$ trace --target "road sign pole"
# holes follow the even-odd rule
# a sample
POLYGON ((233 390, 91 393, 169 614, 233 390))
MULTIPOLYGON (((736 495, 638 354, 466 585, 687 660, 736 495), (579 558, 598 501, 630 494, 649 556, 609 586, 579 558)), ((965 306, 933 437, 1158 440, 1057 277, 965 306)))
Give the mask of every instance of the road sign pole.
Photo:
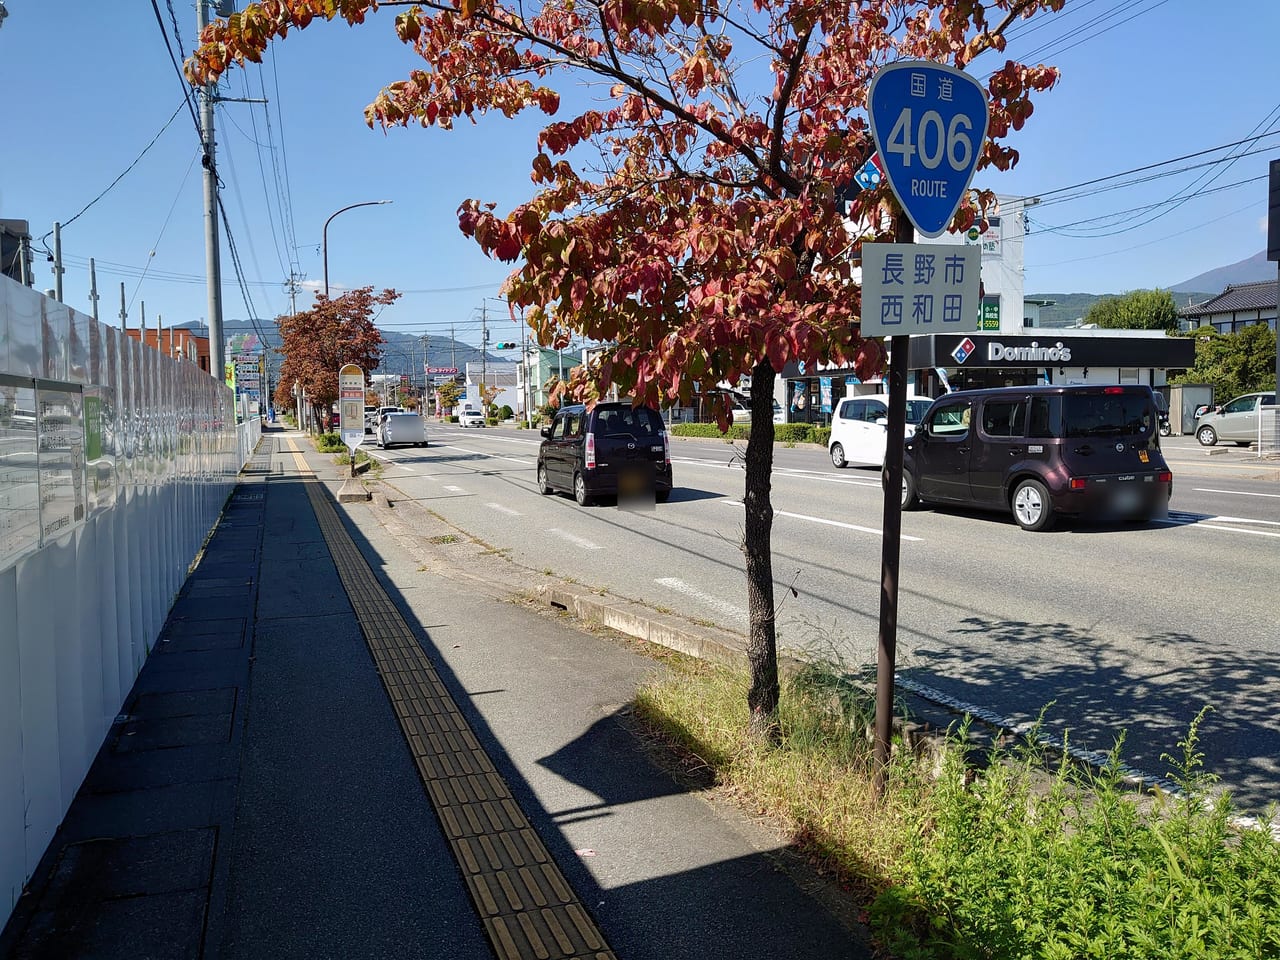
POLYGON ((928 238, 939 237, 950 225, 968 189, 985 141, 989 111, 984 91, 975 79, 951 66, 923 61, 902 61, 880 68, 869 87, 868 112, 875 149, 901 211, 894 218, 894 245, 863 246, 862 333, 890 336, 889 402, 885 456, 880 613, 878 639, 873 784, 877 798, 883 798, 888 777, 895 683, 906 391, 911 332, 931 333, 966 317, 971 326, 980 298, 980 257, 914 244, 916 231, 928 238))
MULTIPOLYGON (((877 798, 882 798, 886 788, 891 738, 896 666, 896 641, 901 530, 901 498, 905 425, 906 382, 908 372, 910 336, 890 337, 889 402, 885 458, 880 611, 878 636, 875 729, 873 748, 873 785, 877 798)), ((895 241, 910 242, 913 238, 913 227, 904 215, 898 215, 895 224, 895 241)))

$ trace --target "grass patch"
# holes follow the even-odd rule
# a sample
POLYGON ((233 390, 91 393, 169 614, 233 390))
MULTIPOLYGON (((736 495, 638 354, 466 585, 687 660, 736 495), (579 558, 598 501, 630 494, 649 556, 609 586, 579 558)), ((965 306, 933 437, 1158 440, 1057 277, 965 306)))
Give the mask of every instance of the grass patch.
POLYGON ((844 881, 882 946, 903 960, 1001 958, 1211 958, 1280 956, 1280 846, 1263 830, 1235 830, 1230 797, 1217 794, 1198 747, 1199 717, 1168 762, 1179 793, 1136 794, 1123 780, 1119 743, 1104 769, 1084 768, 1027 745, 986 750, 979 765, 967 729, 958 729, 937 748, 917 751, 896 743, 885 803, 873 799, 867 725, 873 709, 869 695, 831 668, 806 668, 785 682, 779 717, 781 736, 775 746, 748 733, 745 673, 699 662, 677 661, 637 693, 636 715, 752 811, 781 823, 801 851, 844 881))
POLYGON ((314 436, 314 444, 317 451, 323 453, 335 453, 347 450, 346 444, 342 442, 340 435, 337 433, 322 433, 314 436))

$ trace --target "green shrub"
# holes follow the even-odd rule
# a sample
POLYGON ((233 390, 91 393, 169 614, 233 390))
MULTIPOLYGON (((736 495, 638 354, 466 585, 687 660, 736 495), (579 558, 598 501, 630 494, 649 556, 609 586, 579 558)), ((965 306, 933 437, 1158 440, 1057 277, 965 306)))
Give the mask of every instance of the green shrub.
POLYGON ((315 439, 315 445, 318 452, 325 453, 343 451, 347 449, 338 433, 321 433, 315 439))
POLYGON ((488 426, 496 426, 499 422, 498 418, 494 417, 489 417, 485 419, 488 426))
POLYGON ((788 424, 777 424, 774 429, 776 442, 785 443, 806 442, 809 438, 810 425, 802 423, 790 423, 788 424))
POLYGON ((458 415, 451 415, 447 418, 449 423, 458 423, 459 419, 458 415))
POLYGON ((727 436, 721 432, 717 424, 711 423, 681 423, 670 425, 669 429, 672 434, 678 436, 710 438, 723 438, 727 436))
POLYGON ((831 428, 827 427, 812 425, 809 430, 807 442, 814 443, 826 447, 829 441, 831 433, 831 428))
POLYGON ((514 409, 509 405, 504 404, 498 411, 498 418, 501 420, 511 420, 514 416, 514 409))

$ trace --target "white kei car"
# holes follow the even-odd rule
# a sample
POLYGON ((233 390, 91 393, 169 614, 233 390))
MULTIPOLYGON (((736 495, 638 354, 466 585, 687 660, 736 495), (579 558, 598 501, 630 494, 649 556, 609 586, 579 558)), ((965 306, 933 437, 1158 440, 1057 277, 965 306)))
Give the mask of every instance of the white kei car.
MULTIPOLYGON (((844 398, 840 401, 833 417, 828 447, 833 465, 839 469, 852 465, 882 467, 885 459, 889 397, 886 393, 844 398)), ((932 403, 932 399, 920 396, 907 396, 906 401, 906 419, 904 441, 912 437, 915 429, 932 403)))

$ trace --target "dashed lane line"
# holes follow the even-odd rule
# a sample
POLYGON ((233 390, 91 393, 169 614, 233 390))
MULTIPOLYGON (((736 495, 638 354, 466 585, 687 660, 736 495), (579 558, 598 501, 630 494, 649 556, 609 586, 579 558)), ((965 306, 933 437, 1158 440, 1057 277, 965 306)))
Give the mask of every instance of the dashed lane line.
MULTIPOLYGON (((773 516, 791 518, 822 525, 826 525, 879 536, 884 535, 882 530, 819 517, 775 510, 773 516)), ((729 505, 740 507, 744 505, 742 501, 725 498, 717 502, 729 505)), ((902 534, 900 537, 902 541, 913 542, 922 542, 922 538, 902 534)))

